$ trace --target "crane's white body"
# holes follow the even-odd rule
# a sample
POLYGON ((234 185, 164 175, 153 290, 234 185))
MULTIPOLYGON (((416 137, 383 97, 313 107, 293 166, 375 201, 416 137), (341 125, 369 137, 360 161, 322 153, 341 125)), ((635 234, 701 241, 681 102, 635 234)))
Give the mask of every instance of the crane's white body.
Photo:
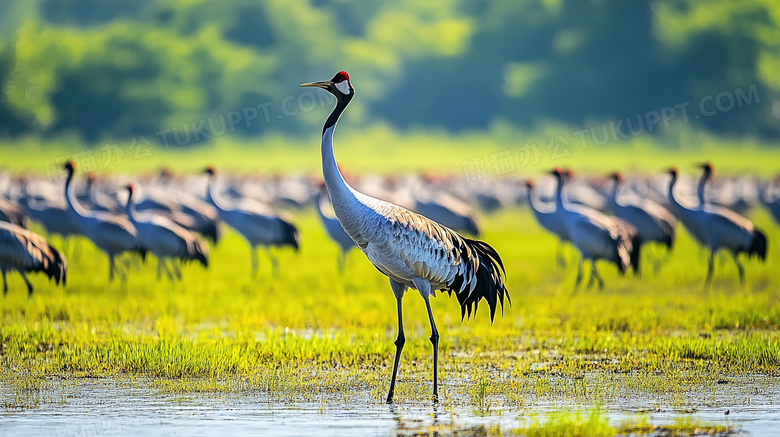
MULTIPOLYGON (((743 252, 751 256, 757 255, 762 261, 766 255, 766 238, 762 232, 756 229, 752 222, 731 210, 720 206, 701 203, 698 208, 691 208, 681 205, 676 198, 674 191, 677 180, 677 174, 673 173, 668 189, 669 200, 678 216, 690 233, 698 243, 709 249, 710 253, 706 283, 709 283, 712 277, 714 265, 714 256, 720 249, 726 249, 732 254, 734 261, 738 268, 740 283, 744 283, 744 268, 738 258, 738 254, 743 252)), ((698 191, 703 197, 703 188, 698 191)))
POLYGON ((612 192, 608 199, 608 207, 615 216, 631 224, 636 228, 638 236, 642 243, 649 242, 659 242, 671 247, 675 237, 676 218, 665 208, 651 200, 625 196, 622 200, 618 201, 619 182, 615 182, 612 192))
POLYGON ((593 209, 578 205, 567 205, 563 198, 563 177, 559 175, 556 201, 556 213, 563 223, 571 241, 581 254, 577 277, 575 281, 575 290, 581 281, 583 261, 587 260, 591 262, 591 282, 596 279, 603 288, 603 281, 599 275, 596 266, 596 261, 600 259, 615 263, 621 273, 632 263, 636 270, 636 261, 632 259, 638 255, 638 249, 635 244, 636 229, 628 223, 620 219, 607 216, 593 209))
MULTIPOLYGON (((292 223, 270 209, 261 206, 255 202, 243 201, 233 205, 226 205, 223 200, 218 199, 214 191, 213 183, 210 179, 207 191, 206 201, 217 210, 219 218, 243 236, 250 246, 252 254, 252 272, 256 272, 257 268, 256 247, 261 246, 267 249, 271 246, 281 246, 288 245, 298 250, 298 235, 297 230, 292 223)), ((269 257, 271 258, 273 271, 278 271, 278 262, 272 253, 268 251, 269 257)))
POLYGON ((73 195, 71 183, 74 171, 70 168, 68 178, 65 185, 65 195, 70 221, 77 227, 79 231, 97 246, 101 250, 106 253, 109 259, 109 280, 113 279, 115 265, 114 258, 123 252, 136 251, 143 251, 143 246, 141 246, 136 237, 136 230, 132 223, 127 218, 114 214, 102 212, 97 213, 86 210, 79 205, 73 195))
MULTIPOLYGON (((132 192, 127 200, 126 211, 128 217, 137 230, 137 238, 140 244, 154 254, 158 259, 158 278, 166 261, 181 260, 190 260, 199 259, 204 266, 208 266, 208 246, 202 239, 165 217, 152 214, 139 214, 134 209, 132 192)), ((176 275, 181 277, 174 263, 173 264, 176 275)))
POLYGON ((325 203, 329 204, 326 194, 321 194, 317 201, 316 207, 320 220, 328 235, 339 247, 338 264, 339 270, 343 271, 345 263, 346 254, 356 245, 343 228, 337 218, 329 215, 325 210, 325 203))
POLYGON ((49 245, 45 238, 33 232, 7 222, 0 222, 0 270, 2 274, 4 286, 3 291, 7 295, 8 287, 6 277, 8 271, 18 271, 23 278, 28 288, 28 295, 33 294, 33 288, 27 277, 26 272, 31 271, 43 271, 58 284, 65 282, 67 266, 64 256, 56 249, 49 245))

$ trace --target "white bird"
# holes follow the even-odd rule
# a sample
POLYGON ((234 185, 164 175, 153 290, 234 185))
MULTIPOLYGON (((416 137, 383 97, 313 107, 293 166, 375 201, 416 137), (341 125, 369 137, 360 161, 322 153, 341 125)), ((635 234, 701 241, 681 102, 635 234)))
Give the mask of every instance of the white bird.
POLYGON ((297 251, 299 247, 299 234, 297 228, 288 220, 268 208, 264 208, 255 202, 244 201, 234 205, 228 205, 218 198, 214 190, 213 181, 216 171, 212 166, 203 171, 209 175, 209 183, 207 189, 206 201, 216 208, 220 219, 240 233, 250 245, 252 262, 252 274, 257 273, 257 256, 256 249, 258 245, 265 248, 272 262, 272 268, 275 274, 278 270, 278 260, 270 250, 271 246, 283 247, 288 245, 297 251))
POLYGON ((343 228, 336 217, 331 217, 325 210, 326 206, 330 204, 324 183, 320 187, 320 192, 316 207, 320 219, 329 237, 339 246, 338 263, 338 267, 340 271, 344 271, 346 256, 355 245, 353 241, 343 228))
POLYGON ((439 290, 455 293, 461 306, 461 317, 476 311, 478 303, 483 298, 487 300, 492 321, 498 302, 503 306, 504 297, 510 299, 504 280, 503 265, 497 252, 486 243, 462 237, 455 232, 425 217, 394 204, 371 197, 357 191, 347 184, 338 168, 333 151, 333 135, 338 119, 353 97, 354 89, 346 72, 340 71, 331 80, 302 84, 301 86, 322 88, 336 96, 337 104, 325 123, 322 131, 321 154, 324 178, 335 214, 347 233, 376 268, 390 279, 391 288, 396 296, 399 331, 395 344, 396 352, 387 403, 392 403, 400 356, 405 341, 402 312, 402 298, 408 287, 418 290, 425 302, 432 333, 430 339, 433 345, 433 401, 438 402, 438 334, 428 297, 439 290))
POLYGON ((126 213, 137 232, 137 239, 142 246, 155 255, 158 259, 158 278, 160 277, 161 271, 165 269, 170 279, 174 277, 165 265, 166 261, 170 262, 174 274, 181 280, 181 273, 174 261, 178 260, 185 261, 199 261, 204 267, 208 267, 209 251, 207 243, 196 235, 178 225, 166 217, 153 214, 140 214, 135 211, 133 195, 136 190, 134 184, 130 184, 125 187, 128 191, 128 198, 126 206, 126 213))
POLYGON ((615 264, 622 275, 629 266, 637 273, 640 249, 637 238, 637 232, 635 228, 621 219, 606 216, 598 211, 578 205, 566 205, 563 200, 563 190, 566 178, 563 171, 557 168, 550 173, 557 179, 556 202, 556 212, 564 223, 568 234, 572 242, 581 254, 574 289, 576 290, 582 279, 582 267, 585 260, 589 260, 591 264, 591 276, 588 287, 594 280, 598 281, 599 287, 603 288, 604 282, 597 270, 596 261, 602 259, 615 264))
POLYGON ((563 243, 572 243, 564 222, 557 212, 555 204, 549 205, 542 205, 534 198, 535 184, 532 180, 526 180, 527 201, 538 223, 544 228, 558 237, 559 240, 556 251, 556 256, 559 266, 565 265, 565 260, 563 256, 562 249, 563 243))
POLYGON ((33 232, 7 222, 0 222, 0 269, 3 279, 3 294, 7 294, 8 288, 6 275, 8 271, 14 270, 18 271, 26 283, 29 297, 33 294, 33 287, 27 277, 26 272, 33 272, 42 271, 57 284, 65 284, 66 280, 67 264, 66 260, 62 253, 50 245, 45 238, 33 232))
POLYGON ((766 259, 767 241, 765 234, 755 227, 751 221, 726 208, 709 204, 702 204, 697 208, 689 208, 680 204, 675 197, 674 190, 678 177, 678 172, 676 168, 672 168, 668 171, 671 176, 668 191, 669 199, 678 216, 693 237, 703 246, 710 250, 710 256, 708 262, 708 271, 705 283, 709 284, 713 276, 714 256, 721 248, 730 251, 738 270, 740 284, 744 284, 744 268, 738 257, 739 253, 744 253, 751 257, 757 256, 762 261, 766 259))
MULTIPOLYGON (((90 240, 100 249, 107 254, 109 261, 109 281, 113 280, 115 268, 115 257, 124 252, 139 252, 144 258, 146 250, 139 243, 136 237, 136 229, 127 218, 108 213, 87 211, 75 200, 72 188, 72 182, 75 168, 75 164, 72 160, 67 162, 64 167, 68 174, 65 185, 65 196, 70 220, 79 230, 85 236, 90 240)), ((119 273, 124 278, 123 274, 119 273)))
POLYGON ((649 199, 626 197, 619 203, 617 195, 623 181, 622 173, 614 172, 609 176, 613 181, 613 186, 607 201, 608 207, 615 216, 631 224, 636 228, 640 244, 655 242, 665 245, 669 251, 674 244, 676 219, 674 215, 665 208, 649 199))

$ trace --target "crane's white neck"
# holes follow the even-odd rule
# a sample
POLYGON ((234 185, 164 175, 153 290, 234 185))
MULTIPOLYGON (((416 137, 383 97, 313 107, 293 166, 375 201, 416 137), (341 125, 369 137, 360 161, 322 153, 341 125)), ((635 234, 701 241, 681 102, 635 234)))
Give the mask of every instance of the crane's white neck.
POLYGON ((672 175, 671 178, 668 189, 668 195, 671 205, 675 208, 679 210, 683 210, 687 209, 680 204, 675 197, 674 192, 674 188, 676 184, 677 180, 677 175, 672 175))
POLYGON ((128 218, 134 225, 138 224, 134 209, 133 191, 128 192, 128 197, 127 202, 125 206, 125 211, 128 218))
POLYGON ((705 192, 706 184, 710 176, 708 172, 705 171, 700 178, 698 182, 697 190, 697 194, 700 205, 703 208, 705 205, 705 192))
POLYGON ((81 205, 75 200, 75 196, 73 192, 72 182, 73 176, 73 172, 74 171, 70 170, 65 184, 65 195, 66 203, 70 212, 79 216, 84 217, 88 215, 87 211, 83 209, 81 205))
POLYGON ((206 193, 206 201, 213 206, 219 212, 224 213, 226 210, 221 201, 218 200, 216 195, 214 191, 214 185, 215 185, 214 181, 215 177, 213 176, 209 176, 206 193))
POLYGON ((564 210, 563 197, 564 178, 559 176, 555 179, 557 179, 556 196, 555 205, 556 203, 556 210, 564 210))
POLYGON ((617 196, 618 190, 620 186, 620 182, 616 179, 613 183, 612 189, 608 198, 610 205, 617 205, 617 196))
POLYGON ((341 174, 336 161, 333 149, 333 134, 336 126, 336 122, 325 128, 322 135, 321 152, 323 175, 326 186, 335 212, 338 218, 340 210, 357 201, 354 191, 346 182, 341 174))

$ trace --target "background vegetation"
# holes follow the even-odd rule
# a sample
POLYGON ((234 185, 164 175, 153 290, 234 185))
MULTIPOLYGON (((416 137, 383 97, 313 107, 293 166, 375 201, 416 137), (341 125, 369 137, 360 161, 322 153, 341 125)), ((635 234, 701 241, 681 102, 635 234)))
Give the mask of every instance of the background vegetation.
MULTIPOLYGON (((755 104, 694 120, 685 128, 738 138, 748 136, 772 143, 780 137, 780 5, 771 0, 665 0, 625 2, 619 0, 441 1, 436 2, 339 0, 122 1, 118 0, 4 0, 0 23, 0 136, 15 138, 27 134, 46 141, 68 138, 94 143, 143 137, 152 143, 185 146, 210 143, 223 132, 217 117, 252 106, 261 110, 256 122, 235 124, 229 138, 308 135, 323 117, 295 86, 300 82, 327 78, 340 68, 349 71, 360 94, 348 116, 360 126, 384 126, 393 131, 476 132, 494 136, 503 129, 538 130, 551 125, 580 128, 691 102, 693 106, 707 96, 753 87, 755 104)), ((672 145, 685 141, 676 136, 672 145)))

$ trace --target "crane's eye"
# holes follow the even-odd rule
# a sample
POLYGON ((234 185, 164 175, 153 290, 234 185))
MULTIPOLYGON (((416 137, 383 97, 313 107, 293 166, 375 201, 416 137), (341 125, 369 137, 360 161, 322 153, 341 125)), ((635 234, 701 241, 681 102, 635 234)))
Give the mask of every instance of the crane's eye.
POLYGON ((343 80, 343 81, 336 83, 335 84, 336 88, 343 94, 348 95, 350 94, 349 81, 347 80, 343 80))

